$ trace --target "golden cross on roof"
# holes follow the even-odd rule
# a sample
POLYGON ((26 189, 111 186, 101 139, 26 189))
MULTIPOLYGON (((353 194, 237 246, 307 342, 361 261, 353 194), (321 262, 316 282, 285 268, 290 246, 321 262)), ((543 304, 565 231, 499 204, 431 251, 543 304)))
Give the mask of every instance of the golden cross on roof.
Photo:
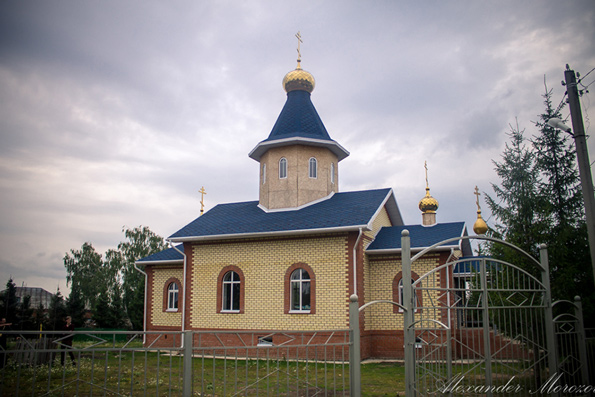
POLYGON ((425 161, 424 163, 425 173, 426 185, 427 189, 429 187, 428 178, 428 172, 427 161, 425 161))
POLYGON ((204 195, 208 193, 206 191, 204 187, 204 186, 197 192, 201 193, 201 202, 200 200, 201 208, 200 214, 201 216, 204 212, 204 195))
POLYGON ((301 56, 300 47, 300 43, 303 43, 300 32, 298 30, 298 32, 295 36, 298 40, 298 45, 297 49, 298 55, 298 65, 301 61, 301 56))
POLYGON ((481 194, 477 186, 475 186, 475 190, 474 194, 476 195, 476 204, 479 212, 480 210, 481 212, 479 201, 479 197, 481 194))

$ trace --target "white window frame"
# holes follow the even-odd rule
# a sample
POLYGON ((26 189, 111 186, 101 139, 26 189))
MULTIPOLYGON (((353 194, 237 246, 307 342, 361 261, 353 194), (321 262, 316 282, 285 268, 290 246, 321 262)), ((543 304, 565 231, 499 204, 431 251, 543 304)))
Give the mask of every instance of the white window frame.
POLYGON ((335 167, 334 163, 331 163, 330 172, 330 174, 331 184, 335 184, 335 167))
MULTIPOLYGON (((403 279, 402 276, 398 283, 398 295, 399 299, 398 303, 404 306, 404 297, 403 295, 404 291, 403 284, 403 279)), ((419 310, 418 307, 419 305, 417 293, 414 292, 415 296, 414 303, 414 312, 416 312, 419 310)), ((400 306, 398 309, 399 312, 403 312, 403 310, 400 306)), ((412 283, 417 280, 411 279, 412 283)))
POLYGON ((290 278, 290 308, 289 313, 311 313, 312 300, 311 277, 306 269, 298 268, 291 273, 290 278), (310 296, 310 309, 303 309, 303 299, 305 284, 307 284, 310 296), (296 284, 299 291, 299 309, 294 309, 294 297, 293 292, 294 288, 294 284, 296 284), (294 274, 299 271, 299 278, 294 278, 294 274), (304 272, 308 278, 304 278, 304 272))
POLYGON ((266 181, 266 163, 264 163, 262 167, 262 184, 264 185, 266 181))
POLYGON ((309 160, 309 177, 313 179, 317 179, 317 161, 315 157, 311 157, 309 160))
POLYGON ((167 292, 168 293, 167 310, 165 311, 176 311, 176 313, 179 309, 178 305, 179 299, 179 288, 176 282, 173 282, 169 284, 167 292))
POLYGON ((286 179, 287 177, 287 159, 283 157, 279 161, 279 179, 286 179))
POLYGON ((230 269, 223 277, 222 286, 222 298, 221 303, 222 305, 221 312, 230 313, 240 313, 241 285, 241 281, 240 277, 238 273, 230 269), (239 287, 240 291, 238 291, 239 296, 237 297, 238 301, 238 308, 233 310, 234 294, 234 286, 237 284, 239 287), (225 308, 226 298, 226 294, 229 294, 229 300, 230 308, 225 308), (231 278, 228 280, 226 279, 229 274, 231 278))

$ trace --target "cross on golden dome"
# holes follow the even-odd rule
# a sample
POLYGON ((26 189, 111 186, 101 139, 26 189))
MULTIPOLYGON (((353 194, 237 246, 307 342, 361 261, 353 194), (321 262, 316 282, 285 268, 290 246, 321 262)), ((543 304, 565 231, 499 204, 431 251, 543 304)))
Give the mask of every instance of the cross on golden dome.
POLYGON ((301 49, 300 44, 303 43, 299 30, 295 36, 298 40, 297 52, 298 52, 297 66, 295 70, 291 71, 285 75, 282 83, 284 88, 287 93, 298 90, 303 91, 312 92, 315 86, 315 80, 312 74, 306 71, 301 68, 301 49))
POLYGON ((475 186, 474 196, 475 194, 476 196, 477 214, 477 219, 473 226, 473 230, 477 235, 481 235, 485 234, 488 230, 488 226, 482 218, 481 214, 481 210, 479 202, 479 198, 480 194, 479 190, 477 186, 475 186))

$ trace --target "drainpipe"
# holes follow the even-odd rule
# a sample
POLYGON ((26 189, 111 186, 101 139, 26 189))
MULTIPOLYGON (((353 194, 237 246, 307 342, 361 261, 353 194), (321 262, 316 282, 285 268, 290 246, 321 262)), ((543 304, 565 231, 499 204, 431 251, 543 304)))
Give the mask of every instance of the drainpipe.
MULTIPOLYGON (((188 288, 186 280, 187 278, 187 257, 185 253, 177 248, 174 244, 169 241, 173 249, 174 249, 182 255, 184 259, 184 263, 183 268, 184 268, 183 275, 183 286, 182 309, 182 318, 181 331, 184 332, 185 330, 185 325, 186 303, 186 298, 185 300, 186 293, 186 289, 188 288)), ((184 347, 184 338, 182 338, 181 343, 181 347, 184 347)))
POLYGON ((144 275, 145 282, 144 299, 144 306, 143 327, 143 346, 146 342, 146 330, 147 308, 147 277, 148 277, 147 273, 140 269, 137 265, 136 260, 134 263, 134 268, 138 271, 144 275))
POLYGON ((356 267, 357 261, 356 253, 357 251, 357 247, 361 238, 363 233, 362 228, 359 228, 359 233, 353 249, 353 279, 354 281, 353 294, 357 295, 357 265, 356 267))

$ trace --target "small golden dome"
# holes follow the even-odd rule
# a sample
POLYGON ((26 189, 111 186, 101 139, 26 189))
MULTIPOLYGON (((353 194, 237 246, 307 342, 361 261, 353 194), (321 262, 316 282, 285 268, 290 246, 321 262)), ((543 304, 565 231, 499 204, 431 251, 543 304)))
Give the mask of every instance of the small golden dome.
POLYGON ((426 193, 425 197, 420 200, 419 205, 419 209, 424 213, 435 213, 438 208, 439 204, 437 200, 431 196, 429 191, 430 191, 429 187, 426 187, 426 193))
POLYGON ((474 194, 476 195, 477 215, 477 219, 475 223, 474 222, 473 230, 477 235, 481 235, 485 234, 488 230, 488 227, 486 223, 482 218, 481 214, 481 210, 479 202, 479 198, 480 194, 479 190, 477 186, 475 186, 475 190, 474 194))
POLYGON ((488 231, 488 227, 486 223, 482 218, 481 213, 481 211, 478 211, 477 218, 476 222, 474 223, 473 230, 477 235, 482 235, 484 234, 488 231))
POLYGON ((315 80, 312 74, 302 69, 300 65, 300 61, 298 59, 298 65, 296 69, 286 74, 284 78, 282 83, 285 90, 288 93, 292 91, 299 90, 306 91, 310 93, 314 90, 315 84, 315 80))

